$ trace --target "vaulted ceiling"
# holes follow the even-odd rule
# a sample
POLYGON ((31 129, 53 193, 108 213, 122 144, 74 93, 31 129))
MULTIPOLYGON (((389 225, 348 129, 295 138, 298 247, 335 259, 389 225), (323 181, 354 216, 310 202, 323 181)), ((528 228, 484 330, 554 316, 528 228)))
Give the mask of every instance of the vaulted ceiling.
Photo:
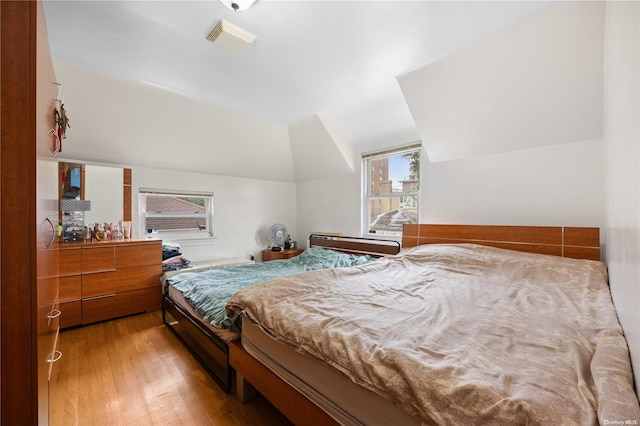
MULTIPOLYGON (((470 2, 446 1, 283 1, 259 0, 247 11, 233 12, 217 0, 198 1, 45 1, 45 15, 54 63, 65 77, 79 79, 76 69, 97 71, 101 75, 145 85, 155 90, 160 89, 204 105, 209 115, 221 109, 276 126, 278 137, 290 138, 304 133, 305 124, 313 129, 324 128, 335 145, 324 151, 350 152, 349 143, 363 150, 404 143, 422 138, 399 82, 407 74, 441 59, 494 33, 542 12, 555 3, 538 1, 470 2), (221 18, 255 35, 255 42, 242 54, 228 51, 207 40, 207 35, 221 18)), ((302 166, 310 158, 300 158, 300 150, 313 143, 307 141, 296 143, 292 139, 290 152, 280 154, 287 161, 298 160, 302 166)), ((196 152, 205 148, 208 142, 194 137, 194 147, 186 137, 180 140, 181 147, 196 152)), ((273 180, 292 180, 296 170, 291 168, 273 180)), ((100 158, 115 162, 119 158, 106 152, 100 158)), ((338 167, 349 171, 351 158, 338 167)), ((126 130, 127 126, 119 122, 114 131, 126 130)), ((229 141, 230 129, 223 130, 225 142, 229 141)), ((326 144, 323 137, 315 135, 319 144, 326 144)), ((91 147, 85 153, 76 155, 91 156, 91 147)))
POLYGON ((120 76, 151 84, 280 123, 290 124, 315 113, 325 114, 338 122, 357 144, 416 136, 415 127, 397 82, 397 76, 434 61, 488 34, 544 9, 549 3, 541 2, 368 1, 281 1, 258 0, 250 9, 240 12, 231 11, 217 0, 199 1, 46 1, 45 10, 50 43, 55 56, 120 76), (224 19, 257 36, 256 40, 243 54, 237 54, 223 49, 205 39, 219 19, 224 19))

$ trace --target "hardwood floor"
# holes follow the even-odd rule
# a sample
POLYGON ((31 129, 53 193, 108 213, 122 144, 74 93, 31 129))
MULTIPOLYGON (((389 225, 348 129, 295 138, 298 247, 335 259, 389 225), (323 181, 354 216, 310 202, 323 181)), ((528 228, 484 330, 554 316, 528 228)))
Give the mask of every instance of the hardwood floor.
POLYGON ((64 357, 56 364, 52 399, 51 426, 88 425, 182 425, 292 425, 289 421, 261 396, 243 405, 233 394, 225 394, 177 339, 162 323, 160 310, 64 331, 60 335, 60 347, 64 357))

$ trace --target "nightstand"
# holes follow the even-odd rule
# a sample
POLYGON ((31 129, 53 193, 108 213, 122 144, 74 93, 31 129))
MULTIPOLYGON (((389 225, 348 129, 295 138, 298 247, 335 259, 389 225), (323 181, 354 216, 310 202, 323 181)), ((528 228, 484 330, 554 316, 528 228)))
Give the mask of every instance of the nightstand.
POLYGON ((305 250, 299 249, 292 249, 277 251, 272 251, 267 249, 262 251, 262 261, 264 262, 266 261, 288 259, 299 255, 305 250))

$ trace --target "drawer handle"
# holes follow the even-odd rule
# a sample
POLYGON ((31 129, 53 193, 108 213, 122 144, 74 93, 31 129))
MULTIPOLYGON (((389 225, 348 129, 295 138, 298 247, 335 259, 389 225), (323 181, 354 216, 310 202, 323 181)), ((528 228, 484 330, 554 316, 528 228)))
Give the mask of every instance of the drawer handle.
POLYGON ((45 243, 45 248, 47 248, 47 249, 52 245, 55 240, 56 236, 55 228, 51 220, 48 217, 44 219, 50 224, 52 232, 52 236, 51 240, 47 243, 45 243))
POLYGON ((55 363, 56 362, 62 358, 62 352, 57 350, 48 356, 47 362, 51 363, 55 363))
POLYGON ((46 317, 49 319, 54 319, 59 317, 62 313, 60 310, 55 309, 46 317))
POLYGON ((82 299, 82 301, 87 301, 99 299, 111 297, 113 297, 117 295, 114 293, 112 294, 108 294, 97 296, 85 298, 82 299))

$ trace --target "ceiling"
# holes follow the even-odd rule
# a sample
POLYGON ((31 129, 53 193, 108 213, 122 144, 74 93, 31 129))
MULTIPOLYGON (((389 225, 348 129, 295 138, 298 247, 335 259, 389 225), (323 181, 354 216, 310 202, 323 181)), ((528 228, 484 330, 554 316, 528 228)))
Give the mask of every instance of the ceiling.
POLYGON ((45 0, 44 9, 51 50, 54 57, 120 77, 144 83, 240 112, 288 126, 315 114, 322 114, 337 123, 352 142, 364 149, 406 142, 421 138, 398 83, 399 76, 431 63, 483 37, 537 13, 549 6, 548 2, 504 1, 489 2, 425 1, 283 1, 258 0, 249 10, 235 13, 216 0, 200 1, 67 1, 45 0), (224 19, 255 35, 255 42, 242 54, 230 52, 208 41, 206 37, 219 19, 224 19))

